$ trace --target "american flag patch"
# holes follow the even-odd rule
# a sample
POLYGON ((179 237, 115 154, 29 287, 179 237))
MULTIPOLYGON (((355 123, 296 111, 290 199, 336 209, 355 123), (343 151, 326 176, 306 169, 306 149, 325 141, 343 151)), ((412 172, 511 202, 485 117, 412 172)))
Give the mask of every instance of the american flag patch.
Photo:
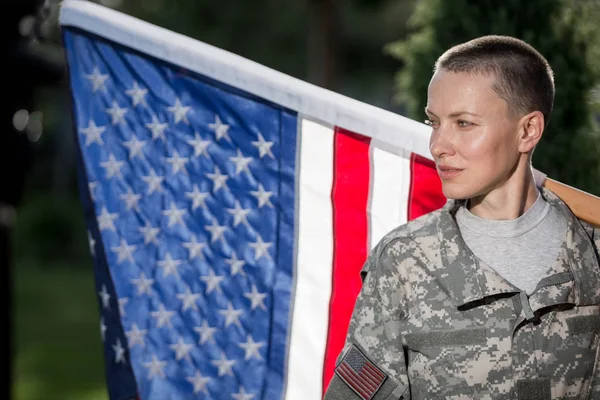
POLYGON ((335 372, 344 382, 364 400, 370 400, 380 388, 387 377, 379 368, 368 360, 358 348, 353 345, 348 351, 336 368, 335 372))

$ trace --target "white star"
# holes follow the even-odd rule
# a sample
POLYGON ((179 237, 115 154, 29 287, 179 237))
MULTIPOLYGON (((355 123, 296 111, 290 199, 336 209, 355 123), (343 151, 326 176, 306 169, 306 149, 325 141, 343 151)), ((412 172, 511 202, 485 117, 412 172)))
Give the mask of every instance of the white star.
POLYGON ((255 394, 250 394, 246 392, 244 386, 241 386, 239 392, 237 393, 233 393, 232 396, 235 400, 253 400, 255 396, 255 394))
POLYGON ((154 170, 152 170, 150 175, 146 176, 142 176, 142 178, 148 185, 148 190, 147 194, 151 194, 155 191, 157 191, 162 192, 163 188, 162 187, 162 183, 164 179, 165 178, 161 176, 157 176, 154 170))
POLYGON ((138 230, 143 234, 144 238, 144 245, 146 245, 150 243, 154 243, 155 245, 159 245, 158 244, 157 236, 160 230, 159 228, 154 228, 151 226, 149 221, 146 221, 146 225, 143 227, 139 227, 138 230))
POLYGON ((212 343, 215 343, 214 336, 217 330, 215 327, 210 327, 205 319, 202 324, 202 326, 198 327, 194 327, 195 331, 200 334, 199 344, 201 345, 209 341, 212 343))
POLYGON ((102 317, 101 316, 100 327, 100 328, 102 340, 103 342, 105 339, 105 335, 107 328, 107 327, 104 322, 104 318, 102 317))
POLYGON ((110 306, 110 295, 107 291, 106 285, 104 283, 102 286, 102 290, 99 292, 97 293, 100 295, 102 302, 103 307, 104 309, 108 309, 110 306))
POLYGON ((97 182, 90 182, 88 185, 88 187, 90 194, 91 199, 95 201, 96 199, 95 194, 95 190, 97 186, 97 182))
POLYGON ((239 309, 234 309, 232 304, 230 301, 228 304, 228 308, 225 310, 219 310, 219 313, 223 315, 225 318, 225 327, 227 327, 233 323, 234 324, 241 328, 241 324, 239 320, 239 317, 243 314, 243 310, 239 309))
POLYGON ((259 235, 257 235, 257 241, 249 244, 255 251, 255 261, 259 260, 262 256, 265 256, 266 258, 271 259, 271 257, 268 250, 273 244, 272 242, 264 242, 262 238, 259 233, 259 235))
POLYGON ((229 178, 229 176, 225 174, 222 174, 219 168, 215 165, 214 169, 215 173, 206 173, 206 176, 210 178, 213 182, 214 186, 213 187, 213 193, 215 193, 221 188, 228 188, 226 183, 229 178))
POLYGON ((152 120, 151 124, 150 122, 144 125, 152 132, 152 140, 163 139, 161 140, 166 141, 166 138, 164 132, 168 125, 167 123, 161 123, 155 115, 153 115, 152 120))
POLYGON ((197 257, 203 260, 205 259, 203 252, 203 249, 208 245, 203 242, 198 242, 196 236, 192 236, 191 241, 182 243, 183 245, 189 252, 188 260, 192 260, 197 257))
POLYGON ((159 305, 159 309, 160 310, 151 312, 151 316, 155 318, 156 318, 157 326, 158 328, 162 327, 166 325, 171 326, 171 319, 175 313, 174 311, 169 311, 164 307, 164 303, 159 305))
POLYGON ((259 139, 258 141, 253 141, 252 144, 259 149, 259 157, 262 158, 266 155, 268 154, 271 158, 275 158, 271 150, 272 145, 273 146, 274 142, 270 141, 265 141, 265 140, 261 133, 260 132, 258 133, 259 139))
POLYGON ((128 245, 125 239, 121 239, 121 242, 119 246, 114 246, 110 249, 115 253, 117 253, 118 258, 117 263, 119 264, 126 260, 130 262, 130 263, 134 263, 133 251, 134 252, 138 246, 132 245, 128 245))
POLYGON ((116 229, 113 221, 118 217, 118 213, 108 213, 107 207, 103 207, 101 214, 97 217, 99 225, 99 228, 101 231, 107 229, 112 231, 116 231, 116 229))
POLYGON ((248 334, 246 343, 239 343, 238 346, 245 350, 245 359, 246 361, 254 357, 259 360, 262 360, 262 356, 261 356, 259 351, 261 347, 265 345, 265 342, 254 342, 253 338, 248 334))
POLYGON ((145 274, 142 272, 139 279, 131 279, 131 281, 137 288, 137 295, 141 295, 145 293, 149 295, 151 294, 151 287, 155 280, 146 278, 145 274))
POLYGON ((201 373, 198 371, 196 371, 194 377, 190 376, 186 377, 186 380, 192 384, 194 393, 195 394, 199 393, 201 391, 205 394, 209 394, 208 392, 207 385, 211 380, 211 378, 205 377, 203 377, 201 373))
POLYGON ((142 347, 146 346, 145 345, 144 338, 148 331, 146 329, 142 330, 138 328, 137 324, 133 323, 131 330, 125 332, 128 340, 129 347, 131 348, 138 344, 142 347))
POLYGON ((93 237, 91 233, 91 232, 88 231, 88 241, 90 252, 92 256, 95 256, 95 244, 96 242, 93 237))
POLYGON ((214 131, 216 139, 219 140, 223 138, 224 138, 228 141, 231 142, 231 140, 228 134, 228 130, 230 126, 226 124, 223 124, 219 116, 215 114, 215 123, 213 123, 209 124, 210 129, 214 131))
POLYGON ((189 353, 193 347, 193 345, 188 343, 185 343, 182 337, 179 337, 178 343, 169 346, 176 354, 176 360, 179 361, 184 358, 189 361, 191 361, 190 358, 189 353))
POLYGON ((109 77, 109 75, 105 74, 101 74, 98 68, 99 67, 94 67, 92 74, 86 74, 85 77, 86 79, 90 80, 93 86, 92 91, 95 92, 99 89, 106 90, 105 83, 105 82, 109 77))
POLYGON ((170 209, 162 211, 162 214, 169 218, 168 227, 172 227, 173 225, 178 223, 185 226, 183 219, 183 217, 187 212, 185 208, 179 209, 176 206, 172 201, 170 209))
POLYGON ((129 298, 127 297, 123 297, 125 298, 120 298, 118 299, 119 307, 119 312, 121 316, 125 316, 126 314, 125 309, 125 305, 129 302, 129 298))
POLYGON ((112 107, 108 108, 106 108, 106 112, 110 114, 111 115, 112 123, 113 126, 118 124, 121 123, 125 123, 125 119, 124 117, 126 113, 129 110, 126 108, 121 108, 116 101, 113 100, 112 107))
POLYGON ((236 361, 232 359, 231 361, 227 359, 225 354, 223 352, 221 355, 221 359, 219 360, 215 360, 211 361, 212 364, 218 367, 218 376, 220 377, 226 375, 234 376, 233 375, 232 367, 235 365, 236 361))
POLYGON ((230 265, 231 271, 231 276, 236 276, 238 273, 245 277, 245 273, 243 269, 245 262, 244 260, 239 260, 235 252, 232 255, 231 259, 226 259, 225 262, 230 265))
POLYGON ((104 162, 100 162, 101 166, 106 169, 106 178, 109 179, 115 176, 122 177, 121 171, 120 170, 125 163, 122 161, 118 161, 112 153, 109 156, 109 160, 104 162))
POLYGON ((86 136, 86 140, 85 145, 90 146, 93 142, 100 144, 98 145, 103 145, 104 143, 102 139, 102 134, 106 130, 106 126, 96 126, 95 122, 90 118, 87 128, 81 128, 79 132, 86 136))
POLYGON ((124 201, 126 205, 127 210, 129 211, 133 209, 139 212, 138 203, 142 196, 138 194, 133 193, 131 187, 128 187, 127 192, 126 194, 121 194, 120 199, 124 201))
POLYGON ((264 310, 268 309, 267 308, 264 303, 264 299, 267 297, 267 293, 259 293, 255 284, 253 284, 252 287, 252 291, 250 292, 244 293, 244 296, 250 300, 251 302, 251 310, 253 310, 258 307, 259 307, 264 310))
POLYGON ((215 275, 214 271, 211 269, 209 269, 209 275, 207 276, 201 276, 200 279, 201 280, 205 282, 207 286, 206 289, 206 294, 209 294, 216 289, 219 293, 222 293, 222 288, 221 290, 220 284, 223 280, 224 278, 223 276, 215 275))
POLYGON ((179 275, 177 267, 181 264, 181 260, 173 260, 169 252, 168 251, 164 260, 161 260, 157 262, 157 263, 159 267, 164 268, 164 272, 163 276, 167 276, 173 274, 178 277, 179 277, 179 275))
POLYGON ((166 361, 160 361, 154 353, 151 362, 144 362, 143 365, 145 367, 149 370, 148 374, 147 379, 151 380, 155 377, 165 378, 164 369, 167 363, 166 361))
POLYGON ((246 172, 249 176, 251 175, 250 171, 248 167, 249 163, 254 159, 251 157, 244 157, 239 148, 237 150, 237 156, 234 156, 229 158, 236 166, 236 170, 235 174, 236 176, 241 172, 246 172))
POLYGON ((251 193, 258 201, 258 207, 261 208, 265 205, 267 205, 273 209, 273 205, 270 200, 270 197, 274 195, 274 192, 269 191, 265 191, 265 190, 262 184, 259 184, 259 190, 257 191, 251 191, 251 193))
POLYGON ((234 216, 234 221, 232 226, 237 227, 238 224, 243 223, 248 227, 250 227, 248 220, 247 222, 247 217, 248 215, 251 211, 251 209, 245 209, 241 208, 241 204, 237 199, 235 202, 235 208, 231 209, 228 208, 227 211, 234 216))
POLYGON ((225 242, 224 234, 228 227, 224 226, 220 226, 218 223, 217 219, 213 217, 212 221, 212 225, 205 225, 205 229, 211 233, 211 243, 216 241, 216 240, 220 239, 225 242))
POLYGON ((192 192, 186 192, 185 195, 187 198, 191 198, 193 203, 192 204, 192 211, 195 211, 197 207, 201 207, 206 208, 206 200, 210 194, 207 192, 200 192, 197 185, 195 184, 194 184, 192 192))
POLYGON ((124 141, 123 144, 125 146, 129 149, 129 159, 131 160, 137 156, 141 156, 143 154, 142 151, 144 145, 145 145, 146 141, 141 141, 136 137, 138 136, 133 135, 131 140, 127 141, 124 141))
POLYGON ((117 341, 115 345, 111 345, 115 353, 115 363, 121 363, 119 362, 125 363, 125 350, 122 346, 119 338, 117 341))
POLYGON ((175 123, 180 123, 178 122, 183 121, 187 124, 189 124, 187 117, 187 113, 190 111, 191 107, 189 106, 183 106, 179 98, 176 98, 176 101, 174 105, 168 108, 171 113, 172 111, 175 121, 175 123))
POLYGON ((212 143, 211 141, 202 139, 198 132, 195 132, 195 138, 193 139, 189 139, 188 138, 187 143, 194 147, 194 157, 199 157, 197 156, 203 155, 209 159, 209 155, 207 151, 208 146, 212 143))
POLYGON ((178 299, 182 300, 182 311, 185 311, 189 309, 198 310, 196 302, 200 296, 200 294, 198 293, 192 293, 189 287, 186 287, 185 293, 181 295, 181 293, 176 295, 178 299))
POLYGON ((178 150, 174 150, 174 155, 171 157, 167 157, 166 159, 169 164, 171 164, 172 169, 172 173, 175 174, 181 171, 182 172, 186 175, 188 175, 188 173, 185 167, 185 163, 187 163, 189 159, 189 158, 185 157, 181 157, 177 151, 178 150))
POLYGON ((147 94, 148 90, 146 89, 142 89, 139 85, 137 81, 133 81, 133 88, 126 91, 126 94, 132 98, 133 107, 134 106, 138 106, 136 105, 141 104, 146 105, 145 98, 146 93, 147 94))

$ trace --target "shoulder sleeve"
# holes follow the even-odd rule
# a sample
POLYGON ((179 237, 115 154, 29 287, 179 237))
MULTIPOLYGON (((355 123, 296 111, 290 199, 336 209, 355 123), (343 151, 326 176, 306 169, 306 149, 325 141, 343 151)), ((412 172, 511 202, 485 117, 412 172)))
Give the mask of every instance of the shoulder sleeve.
POLYGON ((405 315, 406 304, 405 295, 398 272, 400 267, 394 254, 399 250, 397 242, 395 246, 376 247, 370 255, 361 272, 363 284, 355 304, 344 347, 337 360, 335 372, 324 397, 325 400, 344 399, 395 400, 399 399, 408 400, 410 395, 401 331, 401 325, 405 315))

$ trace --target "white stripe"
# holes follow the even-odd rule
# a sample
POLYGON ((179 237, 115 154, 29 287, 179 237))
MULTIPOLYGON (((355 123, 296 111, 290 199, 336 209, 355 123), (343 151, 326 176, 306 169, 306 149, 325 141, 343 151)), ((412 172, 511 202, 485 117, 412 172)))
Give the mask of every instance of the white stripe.
POLYGON ((333 216, 331 197, 333 178, 333 158, 334 132, 331 128, 303 119, 301 123, 299 182, 297 193, 299 197, 298 206, 297 228, 298 234, 295 291, 288 359, 286 393, 285 400, 297 400, 318 399, 322 397, 322 381, 329 322, 329 306, 332 284, 333 242, 332 232, 333 216))
POLYGON ((410 163, 410 154, 400 156, 379 148, 371 146, 371 181, 369 227, 369 244, 371 249, 380 241, 383 236, 398 226, 407 222, 407 215, 409 198, 411 174, 410 163))

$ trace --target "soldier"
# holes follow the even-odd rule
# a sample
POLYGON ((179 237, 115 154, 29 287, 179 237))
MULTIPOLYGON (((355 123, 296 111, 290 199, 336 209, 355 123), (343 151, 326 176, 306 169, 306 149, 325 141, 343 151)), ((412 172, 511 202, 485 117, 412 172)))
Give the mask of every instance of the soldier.
POLYGON ((334 375, 324 396, 326 400, 341 399, 476 399, 495 400, 600 399, 600 263, 598 254, 600 231, 579 220, 556 194, 535 184, 531 162, 533 152, 550 120, 554 99, 554 75, 546 59, 527 43, 511 37, 485 36, 451 48, 437 60, 428 90, 427 122, 432 128, 430 147, 448 201, 444 207, 399 227, 386 235, 372 251, 361 272, 363 286, 355 305, 345 345, 338 358, 334 375))

